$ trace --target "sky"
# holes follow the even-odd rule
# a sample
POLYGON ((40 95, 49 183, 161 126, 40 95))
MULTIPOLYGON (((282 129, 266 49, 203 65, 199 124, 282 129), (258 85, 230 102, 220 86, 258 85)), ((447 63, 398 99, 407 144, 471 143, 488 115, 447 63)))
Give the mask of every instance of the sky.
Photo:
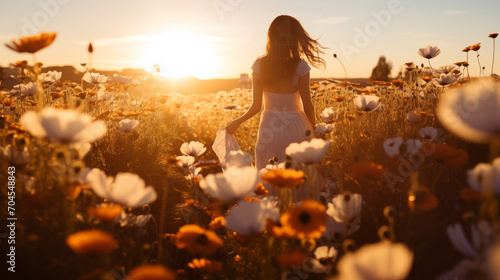
MULTIPOLYGON (((159 64, 162 75, 171 77, 194 76, 201 79, 220 78, 237 78, 242 73, 250 73, 250 67, 256 58, 264 54, 268 27, 275 17, 282 14, 290 15, 298 19, 313 38, 319 38, 319 42, 325 47, 326 69, 312 69, 311 78, 344 78, 345 74, 340 62, 332 57, 334 52, 346 68, 347 78, 368 78, 381 55, 385 56, 393 65, 392 78, 402 70, 405 62, 428 65, 428 61, 417 54, 418 50, 429 45, 441 48, 441 54, 431 61, 433 68, 466 60, 466 54, 461 49, 473 44, 481 43, 479 62, 487 75, 491 72, 492 64, 493 40, 487 35, 500 32, 500 0, 471 1, 453 0, 358 0, 345 1, 331 0, 276 0, 108 0, 15 0, 0 3, 0 40, 5 44, 16 38, 41 32, 57 32, 57 37, 53 44, 37 53, 35 58, 46 66, 59 65, 73 65, 79 70, 84 70, 79 63, 91 63, 92 68, 106 70, 120 70, 124 68, 145 68, 150 72, 155 64, 159 64), (87 50, 88 43, 93 42, 94 50, 91 59, 87 50)), ((25 59, 32 63, 34 58, 29 54, 18 54, 1 45, 0 50, 0 66, 5 67, 16 61, 25 59)), ((469 52, 470 74, 476 76, 480 74, 476 52, 469 52)), ((500 74, 500 58, 493 68, 495 73, 500 74)))

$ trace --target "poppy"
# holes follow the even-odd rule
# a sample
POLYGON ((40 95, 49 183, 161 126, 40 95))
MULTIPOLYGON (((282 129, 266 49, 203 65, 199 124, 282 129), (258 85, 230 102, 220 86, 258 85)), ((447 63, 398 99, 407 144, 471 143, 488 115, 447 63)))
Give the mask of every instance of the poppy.
POLYGON ((14 40, 11 41, 12 45, 4 44, 9 48, 17 52, 21 53, 26 52, 30 53, 34 53, 48 46, 55 40, 57 33, 40 33, 40 34, 29 36, 19 38, 17 42, 14 40))
POLYGON ((113 236, 103 231, 95 229, 91 229, 77 232, 72 234, 67 237, 66 242, 69 247, 77 254, 104 254, 108 253, 112 250, 118 246, 113 236))
POLYGON ((301 203, 301 205, 290 209, 280 217, 280 221, 284 228, 289 228, 293 235, 300 239, 311 239, 320 238, 326 229, 326 213, 324 205, 314 200, 306 200, 301 203))
POLYGON ((291 188, 296 186, 303 182, 304 182, 304 177, 305 175, 303 171, 290 169, 286 169, 284 170, 271 170, 265 173, 262 177, 262 181, 278 187, 286 187, 291 188))
POLYGON ((203 253, 208 254, 212 254, 219 248, 223 246, 223 242, 214 232, 206 230, 199 226, 194 224, 189 224, 181 227, 176 235, 176 246, 180 249, 186 249, 190 252, 194 254, 203 253))
POLYGON ((86 210, 89 214, 102 220, 111 221, 112 221, 120 215, 123 209, 124 208, 120 205, 116 204, 110 205, 112 204, 104 204, 97 207, 90 207, 86 210))
POLYGON ((168 269, 162 265, 156 264, 146 264, 135 267, 125 279, 126 280, 149 280, 153 279, 170 280, 174 280, 176 277, 175 273, 169 269, 168 269))
POLYGON ((222 263, 218 261, 203 258, 199 259, 193 259, 188 265, 190 268, 199 270, 204 271, 210 273, 212 273, 221 269, 222 267, 222 263))

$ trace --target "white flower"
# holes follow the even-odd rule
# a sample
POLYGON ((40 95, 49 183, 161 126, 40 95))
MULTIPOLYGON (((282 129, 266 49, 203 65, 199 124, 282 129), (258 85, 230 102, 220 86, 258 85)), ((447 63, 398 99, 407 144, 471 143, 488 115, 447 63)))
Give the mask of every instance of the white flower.
POLYGON ((421 136, 425 139, 429 139, 433 140, 434 139, 438 136, 438 130, 432 127, 428 126, 423 128, 419 131, 419 132, 421 136))
POLYGON ((448 236, 451 242, 457 250, 466 256, 473 258, 478 254, 478 252, 482 246, 489 243, 489 240, 492 235, 492 230, 489 224, 485 221, 481 221, 476 225, 471 225, 471 237, 472 243, 467 240, 463 229, 461 225, 457 224, 448 226, 447 231, 448 236))
POLYGON ((201 143, 197 141, 190 141, 192 142, 182 144, 180 150, 182 154, 189 156, 197 157, 201 155, 206 151, 206 147, 201 143))
POLYGON ((438 76, 440 77, 432 79, 432 83, 437 86, 446 86, 455 83, 458 79, 459 75, 458 75, 451 73, 449 74, 442 74, 438 76))
POLYGON ((259 201, 249 202, 251 201, 240 201, 237 206, 231 209, 229 214, 225 218, 229 229, 241 235, 252 235, 261 233, 265 230, 266 222, 268 218, 276 222, 279 218, 279 209, 275 207, 269 207, 269 203, 263 203, 259 201))
POLYGON ((326 153, 330 146, 331 142, 323 140, 324 139, 315 138, 310 141, 304 141, 300 143, 292 143, 286 148, 285 153, 289 156, 294 160, 300 164, 301 163, 307 164, 316 163, 320 161, 326 153))
POLYGON ((103 136, 107 130, 104 122, 100 120, 93 121, 91 116, 72 110, 63 110, 51 108, 46 108, 39 112, 29 111, 22 115, 20 122, 25 129, 35 137, 46 137, 63 142, 92 142, 103 136))
POLYGON ((459 71, 459 67, 456 65, 445 65, 440 67, 434 71, 436 77, 442 74, 448 74, 452 73, 453 74, 457 71, 459 71))
POLYGON ((248 167, 234 168, 228 168, 224 173, 211 174, 207 175, 204 179, 200 180, 199 184, 202 189, 214 198, 224 201, 229 201, 240 200, 254 191, 259 181, 258 171, 254 167, 246 166, 248 167))
POLYGON ((204 175, 198 173, 203 169, 200 167, 190 166, 186 169, 188 169, 189 175, 188 175, 184 177, 188 180, 191 180, 195 178, 202 178, 203 176, 204 175))
POLYGON ((477 164, 472 170, 468 170, 467 174, 469 178, 467 178, 469 185, 479 193, 500 195, 500 157, 493 160, 492 164, 482 163, 477 164))
POLYGON ((330 108, 325 108, 320 115, 323 121, 326 122, 327 122, 335 118, 337 113, 334 109, 333 107, 328 107, 330 108))
POLYGON ((337 255, 337 250, 333 247, 324 246, 320 246, 316 248, 314 252, 315 258, 319 260, 324 259, 335 259, 337 255))
POLYGON ((335 128, 335 124, 334 124, 318 123, 320 124, 316 124, 315 128, 315 132, 320 133, 324 133, 324 134, 337 131, 336 130, 335 128))
POLYGON ((435 57, 441 53, 440 49, 438 47, 434 46, 427 46, 427 47, 419 49, 418 54, 427 59, 431 59, 435 57))
POLYGON ((415 123, 417 123, 419 120, 418 116, 415 112, 409 111, 411 112, 408 112, 406 117, 408 121, 415 123))
POLYGON ((352 253, 348 253, 341 258, 338 264, 339 278, 341 280, 401 280, 406 278, 411 268, 413 260, 413 254, 403 243, 392 243, 388 241, 382 241, 382 242, 366 245, 352 253))
POLYGON ((402 145, 403 141, 401 137, 396 137, 398 138, 390 138, 385 140, 383 144, 383 147, 387 155, 391 157, 399 154, 400 152, 400 146, 402 145))
POLYGON ((124 119, 125 120, 121 120, 118 124, 118 128, 120 132, 130 132, 137 128, 138 124, 139 126, 139 122, 138 120, 124 119))
POLYGON ((346 230, 344 230, 346 223, 336 221, 332 216, 328 215, 327 216, 326 226, 326 230, 322 236, 337 243, 342 240, 343 235, 347 236, 351 235, 357 231, 360 227, 361 223, 361 219, 360 215, 356 216, 350 221, 346 230))
POLYGON ((123 210, 120 215, 120 216, 115 219, 115 222, 120 223, 121 228, 122 227, 128 226, 130 227, 135 226, 140 227, 144 227, 147 222, 151 219, 152 215, 150 214, 142 215, 138 215, 128 214, 123 210))
POLYGON ((362 111, 370 111, 379 110, 381 106, 381 104, 379 101, 379 97, 370 95, 359 95, 353 100, 358 109, 362 111))
POLYGON ((138 175, 126 172, 127 173, 118 173, 115 178, 106 176, 105 173, 98 169, 93 168, 87 176, 87 179, 95 193, 100 197, 127 207, 136 208, 152 202, 156 200, 157 196, 155 189, 151 186, 146 187, 145 183, 138 175))
POLYGON ((53 83, 60 80, 62 76, 62 72, 54 71, 49 71, 46 73, 42 73, 39 75, 39 79, 43 82, 46 82, 53 83))
POLYGON ((189 167, 194 163, 195 159, 194 157, 190 156, 177 156, 176 158, 178 162, 177 161, 177 165, 184 168, 188 168, 189 167))
POLYGON ((71 143, 70 146, 72 149, 76 150, 80 158, 84 158, 86 154, 90 151, 91 147, 91 145, 90 143, 82 142, 73 142, 75 143, 71 143))
POLYGON ((467 140, 482 143, 488 143, 495 137, 500 136, 500 84, 496 82, 484 80, 472 82, 469 86, 461 87, 450 91, 441 97, 436 108, 438 118, 445 127, 453 133, 467 140))
POLYGON ((249 152, 244 152, 240 150, 233 150, 226 154, 225 161, 225 168, 234 167, 238 167, 251 166, 251 165, 253 158, 252 154, 248 153, 249 152))
POLYGON ((14 86, 13 88, 18 91, 23 95, 25 95, 29 96, 35 94, 37 90, 36 83, 30 82, 26 84, 19 84, 14 86))
POLYGON ((107 81, 108 77, 104 75, 100 75, 99 73, 92 73, 88 72, 84 74, 83 79, 88 83, 95 84, 99 84, 103 83, 107 81))
POLYGON ((419 151, 421 146, 422 146, 422 142, 420 140, 416 139, 408 139, 406 143, 406 150, 407 154, 412 155, 418 152, 419 151))
POLYGON ((114 74, 113 76, 116 82, 127 85, 134 84, 132 85, 136 85, 140 83, 140 81, 132 77, 128 76, 121 76, 117 74, 114 74))
POLYGON ((30 159, 29 153, 27 147, 25 147, 21 150, 15 148, 11 145, 10 144, 5 147, 0 147, 0 150, 3 155, 4 158, 8 160, 11 164, 16 165, 22 165, 28 163, 30 159))
POLYGON ((342 194, 344 195, 339 195, 335 197, 332 201, 332 203, 328 203, 328 208, 326 213, 333 218, 338 222, 342 222, 349 221, 360 215, 363 200, 361 194, 342 194))

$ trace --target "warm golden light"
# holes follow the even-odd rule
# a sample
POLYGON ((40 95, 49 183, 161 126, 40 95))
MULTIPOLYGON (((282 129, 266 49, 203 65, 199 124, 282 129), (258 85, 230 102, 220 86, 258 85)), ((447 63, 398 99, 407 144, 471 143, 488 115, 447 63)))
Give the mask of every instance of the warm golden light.
POLYGON ((160 75, 173 78, 192 76, 202 79, 211 78, 217 73, 217 58, 214 53, 215 47, 214 42, 210 37, 179 30, 175 30, 154 37, 154 40, 148 45, 144 51, 144 68, 149 69, 154 65, 158 64, 161 70, 160 75))

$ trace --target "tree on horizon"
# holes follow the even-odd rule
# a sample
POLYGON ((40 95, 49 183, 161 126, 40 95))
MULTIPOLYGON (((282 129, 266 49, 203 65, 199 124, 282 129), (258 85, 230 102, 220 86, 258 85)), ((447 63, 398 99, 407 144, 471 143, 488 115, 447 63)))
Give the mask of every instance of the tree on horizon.
POLYGON ((380 56, 376 66, 373 68, 372 73, 370 77, 370 80, 375 81, 389 81, 390 77, 389 78, 392 68, 392 63, 387 61, 386 57, 384 56, 380 56))

